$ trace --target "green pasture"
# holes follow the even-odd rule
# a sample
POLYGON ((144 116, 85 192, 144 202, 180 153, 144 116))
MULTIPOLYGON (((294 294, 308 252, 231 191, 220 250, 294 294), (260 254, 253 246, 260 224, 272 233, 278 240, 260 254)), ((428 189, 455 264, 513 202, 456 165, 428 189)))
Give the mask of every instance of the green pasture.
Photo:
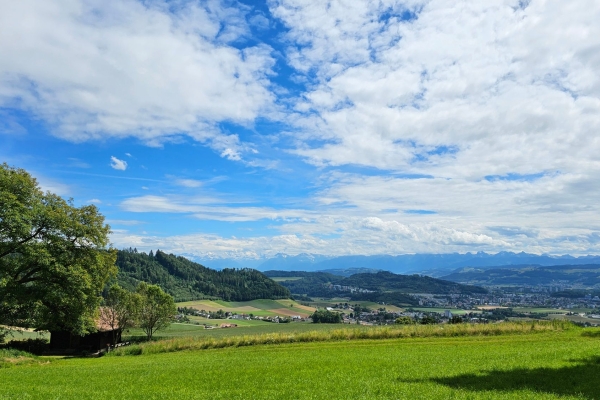
POLYGON ((29 330, 13 330, 11 335, 9 334, 6 339, 7 341, 14 340, 19 340, 36 339, 40 338, 49 340, 50 336, 49 332, 37 332, 29 330))
POLYGON ((523 313, 536 313, 559 314, 565 314, 572 310, 568 310, 560 309, 545 307, 513 307, 513 311, 523 313))
POLYGON ((252 314, 256 316, 286 316, 299 315, 303 317, 309 316, 314 310, 314 308, 304 306, 294 300, 288 299, 276 300, 261 299, 252 301, 238 302, 230 302, 219 300, 201 300, 177 303, 177 307, 191 307, 199 310, 212 311, 222 310, 226 312, 234 312, 240 314, 252 314))
POLYGON ((445 310, 449 310, 451 311, 453 315, 463 315, 469 313, 480 313, 483 311, 479 310, 466 310, 451 308, 444 308, 422 307, 412 307, 413 310, 423 312, 433 312, 443 314, 445 310))
MULTIPOLYGON (((180 337, 196 337, 219 338, 242 335, 250 335, 270 333, 294 333, 311 331, 316 330, 328 330, 339 328, 342 324, 315 324, 307 322, 275 323, 260 321, 214 320, 210 320, 209 324, 234 323, 240 326, 233 328, 226 328, 204 329, 204 325, 184 324, 175 323, 170 325, 167 329, 156 332, 155 339, 157 340, 180 337)), ((134 337, 146 337, 141 329, 133 328, 126 331, 123 335, 123 340, 126 341, 134 337)))
POLYGON ((577 315, 555 314, 550 314, 549 317, 551 319, 561 319, 579 323, 583 323, 600 324, 600 319, 597 319, 584 317, 577 315))
POLYGON ((600 399, 600 336, 596 330, 571 329, 564 331, 512 334, 496 336, 444 337, 297 343, 226 348, 134 356, 64 359, 0 369, 0 399, 298 399, 600 399))
POLYGON ((272 280, 278 282, 289 281, 293 281, 302 279, 302 277, 271 277, 272 280))
POLYGON ((327 299, 323 298, 314 298, 312 302, 309 302, 310 305, 314 307, 321 307, 319 308, 331 307, 336 304, 347 303, 351 305, 358 304, 364 307, 374 310, 381 308, 386 308, 386 310, 393 312, 398 312, 403 311, 403 308, 388 304, 384 305, 375 302, 369 301, 354 301, 347 298, 338 297, 336 298, 327 299))

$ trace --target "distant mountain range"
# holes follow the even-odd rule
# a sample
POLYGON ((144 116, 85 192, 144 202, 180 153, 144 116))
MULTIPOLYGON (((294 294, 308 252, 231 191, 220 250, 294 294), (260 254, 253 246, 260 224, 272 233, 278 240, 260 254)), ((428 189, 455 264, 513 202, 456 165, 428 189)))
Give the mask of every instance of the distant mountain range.
POLYGON ((531 286, 544 285, 548 286, 555 285, 559 286, 565 284, 582 288, 600 288, 600 264, 585 264, 581 265, 555 265, 551 266, 529 265, 521 265, 490 268, 481 268, 467 267, 458 269, 443 277, 442 279, 464 284, 488 286, 522 286, 527 285, 531 286))
POLYGON ((366 270, 383 270, 403 274, 412 274, 417 273, 437 277, 444 276, 457 269, 467 267, 476 267, 480 268, 517 265, 537 265, 541 266, 566 265, 600 264, 600 256, 588 256, 574 257, 569 255, 555 256, 524 253, 502 252, 495 254, 476 252, 478 253, 424 254, 403 255, 347 256, 336 257, 308 254, 301 254, 294 256, 279 254, 268 260, 251 260, 203 259, 197 261, 212 268, 253 268, 263 271, 271 270, 294 271, 322 271, 347 276, 349 273, 339 273, 345 270, 364 270, 355 272, 366 272, 366 270))

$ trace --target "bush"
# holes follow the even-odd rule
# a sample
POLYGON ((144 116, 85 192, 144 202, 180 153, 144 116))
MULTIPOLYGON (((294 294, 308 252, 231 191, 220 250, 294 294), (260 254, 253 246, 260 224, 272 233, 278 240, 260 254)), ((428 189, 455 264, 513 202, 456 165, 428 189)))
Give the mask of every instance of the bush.
POLYGON ((310 317, 314 323, 342 323, 342 317, 340 313, 324 310, 316 310, 310 317))
POLYGON ((398 317, 395 321, 395 324, 406 325, 412 325, 416 323, 416 321, 412 318, 408 316, 400 316, 402 317, 398 317))
POLYGON ((15 340, 9 341, 7 345, 8 348, 28 352, 34 354, 41 354, 48 349, 49 344, 46 339, 36 338, 37 339, 15 340))
POLYGON ((4 343, 9 332, 8 331, 6 328, 0 327, 0 344, 4 343))

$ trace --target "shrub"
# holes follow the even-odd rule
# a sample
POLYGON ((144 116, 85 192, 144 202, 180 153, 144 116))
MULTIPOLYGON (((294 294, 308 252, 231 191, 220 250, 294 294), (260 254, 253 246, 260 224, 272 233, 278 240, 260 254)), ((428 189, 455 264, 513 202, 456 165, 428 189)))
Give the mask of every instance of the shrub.
POLYGON ((41 354, 48 349, 48 340, 40 338, 35 339, 17 340, 8 341, 7 346, 8 348, 28 352, 34 354, 41 354))

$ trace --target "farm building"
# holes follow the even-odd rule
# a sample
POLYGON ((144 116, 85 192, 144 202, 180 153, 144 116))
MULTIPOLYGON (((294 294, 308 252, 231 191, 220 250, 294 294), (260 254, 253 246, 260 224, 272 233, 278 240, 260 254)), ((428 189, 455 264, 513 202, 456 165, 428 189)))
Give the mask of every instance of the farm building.
POLYGON ((83 351, 96 352, 105 349, 109 346, 113 346, 121 341, 121 332, 117 329, 113 329, 107 324, 103 324, 99 319, 96 323, 97 332, 92 332, 85 335, 78 335, 65 331, 50 331, 50 351, 55 352, 68 352, 83 351))

